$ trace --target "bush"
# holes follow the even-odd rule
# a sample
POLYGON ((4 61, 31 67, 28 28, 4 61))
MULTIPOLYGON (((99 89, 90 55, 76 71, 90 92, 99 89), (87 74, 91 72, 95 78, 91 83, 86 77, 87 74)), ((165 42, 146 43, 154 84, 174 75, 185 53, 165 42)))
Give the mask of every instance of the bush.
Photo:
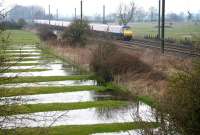
POLYGON ((18 20, 17 23, 19 26, 23 27, 28 23, 22 18, 18 20))
POLYGON ((55 35, 53 31, 49 26, 42 25, 44 26, 39 27, 39 31, 38 29, 39 33, 38 33, 41 40, 45 41, 49 40, 53 40, 57 39, 56 33, 55 35))
POLYGON ((192 40, 194 48, 200 50, 200 35, 193 35, 192 38, 192 40))
POLYGON ((78 20, 74 20, 74 21, 65 31, 63 35, 63 38, 68 40, 69 41, 71 45, 76 46, 85 46, 86 43, 90 32, 90 27, 87 21, 83 20, 84 21, 78 20))
POLYGON ((181 72, 177 73, 170 79, 169 84, 170 82, 169 89, 165 96, 164 106, 165 110, 169 115, 171 119, 170 118, 171 121, 169 122, 173 123, 178 130, 179 133, 189 135, 199 135, 200 131, 200 62, 195 62, 192 71, 185 72, 181 72))
POLYGON ((92 58, 90 65, 91 68, 95 73, 98 78, 97 77, 97 81, 101 84, 113 81, 115 76, 120 75, 122 75, 130 72, 131 73, 138 73, 150 71, 151 68, 146 64, 141 61, 138 57, 121 52, 117 49, 115 45, 107 43, 108 44, 103 45, 99 45, 97 49, 94 50, 92 58))
POLYGON ((17 23, 13 21, 2 21, 4 22, 0 22, 0 29, 20 29, 23 27, 21 26, 17 23))

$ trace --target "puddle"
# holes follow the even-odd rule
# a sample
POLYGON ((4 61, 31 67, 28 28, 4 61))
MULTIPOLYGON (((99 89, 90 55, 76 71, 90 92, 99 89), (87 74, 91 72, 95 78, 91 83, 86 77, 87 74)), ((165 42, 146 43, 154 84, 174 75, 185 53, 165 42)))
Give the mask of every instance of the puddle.
MULTIPOLYGON (((144 130, 136 129, 138 130, 134 130, 122 131, 118 132, 104 133, 100 133, 90 134, 93 135, 145 135, 145 132, 147 134, 144 130)), ((148 129, 150 130, 152 135, 153 135, 156 134, 154 135, 158 134, 158 130, 156 129, 148 129)))
POLYGON ((15 63, 41 63, 41 61, 36 61, 38 60, 34 61, 23 61, 23 58, 22 61, 16 61, 18 62, 14 61, 10 61, 5 63, 12 63, 10 64, 15 63))
POLYGON ((61 70, 51 70, 36 72, 28 72, 12 73, 0 73, 0 77, 30 77, 45 76, 64 76, 77 75, 79 74, 78 71, 76 73, 75 70, 71 70, 69 67, 69 69, 61 70))
POLYGON ((4 50, 7 52, 21 52, 19 51, 24 52, 24 51, 27 52, 41 52, 41 50, 37 49, 24 49, 26 50, 20 49, 17 49, 13 50, 4 50))
POLYGON ((130 130, 126 131, 117 132, 107 133, 100 133, 90 134, 93 135, 141 135, 140 132, 142 131, 138 130, 130 130))
MULTIPOLYGON (((72 65, 67 64, 63 65, 65 64, 44 64, 42 65, 27 66, 12 66, 8 68, 11 69, 44 69, 57 70, 61 70, 66 68, 70 68, 75 69, 72 65)), ((0 69, 7 69, 7 67, 0 67, 0 69)))
MULTIPOLYGON (((22 60, 17 61, 17 63, 37 63, 46 64, 44 65, 53 63, 57 64, 61 64, 63 62, 61 60, 49 59, 47 57, 46 61, 45 59, 43 60, 39 60, 27 61, 23 61, 23 57, 22 60)), ((10 62, 5 62, 8 63, 16 63, 16 61, 8 61, 10 62)))
POLYGON ((31 49, 39 49, 34 45, 27 45, 29 46, 25 45, 27 46, 11 46, 8 48, 6 49, 10 50, 8 49, 12 50, 16 50, 17 48, 17 50, 24 49, 30 50, 31 49))
POLYGON ((54 87, 58 86, 56 87, 63 86, 83 86, 92 85, 96 85, 96 81, 92 80, 82 81, 84 80, 67 80, 65 81, 58 81, 42 82, 28 83, 24 83, 8 84, 0 85, 0 88, 12 88, 27 87, 47 87, 56 86, 54 87))
POLYGON ((18 96, 2 98, 0 99, 0 103, 1 105, 9 103, 10 104, 35 104, 52 103, 66 103, 81 102, 94 101, 106 99, 110 99, 115 98, 111 95, 104 95, 104 94, 93 91, 78 91, 76 92, 68 92, 62 93, 46 94, 30 95, 22 96, 18 96))
POLYGON ((34 56, 28 57, 30 56, 25 57, 21 56, 23 57, 13 57, 15 59, 21 59, 22 58, 22 60, 25 59, 38 59, 42 57, 40 56, 34 56))
MULTIPOLYGON (((29 77, 34 76, 32 77, 39 76, 65 76, 74 75, 78 75, 79 73, 78 69, 73 66, 66 63, 65 65, 61 64, 52 64, 48 62, 50 61, 44 61, 40 60, 42 61, 34 61, 33 62, 39 63, 40 62, 42 63, 40 65, 28 66, 18 66, 4 67, 0 67, 0 69, 6 69, 8 68, 12 70, 13 69, 47 69, 47 71, 31 72, 26 72, 10 73, 0 73, 0 77, 29 77), (46 64, 47 63, 49 64, 46 64)), ((49 60, 53 62, 52 63, 56 62, 60 62, 61 63, 63 61, 57 60, 49 60)), ((32 62, 32 61, 22 61, 25 63, 27 63, 32 62)))
MULTIPOLYGON (((8 119, 5 119, 3 124, 2 127, 5 128, 28 127, 47 127, 51 126, 70 125, 85 125, 113 123, 119 123, 132 122, 140 120, 151 122, 155 122, 154 114, 154 110, 153 110, 148 106, 142 103, 138 104, 134 104, 127 107, 109 108, 93 108, 74 110, 65 111, 61 111, 43 112, 18 115, 9 116, 8 119)), ((4 118, 0 118, 1 121, 4 118)))
POLYGON ((37 52, 33 52, 25 53, 21 52, 23 53, 6 53, 9 55, 41 55, 41 53, 37 52))

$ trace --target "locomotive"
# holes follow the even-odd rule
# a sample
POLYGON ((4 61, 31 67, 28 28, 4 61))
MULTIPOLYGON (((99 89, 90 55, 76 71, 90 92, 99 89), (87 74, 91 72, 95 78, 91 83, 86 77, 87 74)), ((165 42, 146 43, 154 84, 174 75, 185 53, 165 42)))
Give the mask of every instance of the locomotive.
POLYGON ((133 33, 130 27, 128 26, 113 25, 99 24, 90 24, 91 29, 94 31, 108 33, 112 35, 114 37, 118 39, 125 40, 131 40, 133 36, 133 33))
MULTIPOLYGON (((126 25, 122 26, 118 25, 104 24, 90 23, 91 30, 99 32, 102 32, 111 34, 112 36, 118 38, 116 39, 127 40, 131 40, 133 36, 133 33, 130 27, 126 25)), ((64 21, 57 21, 51 20, 50 25, 57 26, 68 27, 70 24, 70 22, 64 21)), ((49 24, 49 21, 47 20, 34 20, 35 23, 42 24, 49 24)))

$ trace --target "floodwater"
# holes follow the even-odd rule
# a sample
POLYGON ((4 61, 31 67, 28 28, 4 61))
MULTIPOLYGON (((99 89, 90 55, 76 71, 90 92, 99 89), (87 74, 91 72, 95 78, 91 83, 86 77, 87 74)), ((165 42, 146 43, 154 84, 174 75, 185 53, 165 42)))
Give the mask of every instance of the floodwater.
MULTIPOLYGON (((136 129, 134 130, 130 130, 117 132, 105 133, 96 133, 90 135, 150 135, 148 134, 143 130, 141 129, 136 129)), ((150 129, 151 135, 158 135, 158 130, 156 129, 150 129)))
POLYGON ((42 53, 36 52, 31 52, 25 53, 21 52, 23 53, 6 53, 9 55, 40 55, 42 53))
MULTIPOLYGON (((58 64, 49 63, 45 64, 31 66, 12 66, 8 68, 11 69, 46 69, 55 70, 59 70, 64 69, 69 67, 73 69, 75 69, 72 65, 64 64, 58 64)), ((0 67, 0 69, 7 69, 7 67, 0 67)))
MULTIPOLYGON (((51 126, 70 125, 83 125, 113 123, 121 123, 138 121, 140 120, 150 122, 155 122, 154 111, 148 106, 142 103, 138 103, 140 104, 132 104, 128 106, 124 107, 126 106, 115 108, 93 108, 83 109, 64 111, 57 111, 43 112, 18 115, 9 116, 8 119, 10 120, 5 120, 2 127, 4 128, 23 127, 47 127, 51 126)), ((2 119, 1 117, 0 120, 2 119)))
POLYGON ((115 98, 110 94, 102 94, 98 92, 93 91, 89 91, 85 90, 86 91, 68 92, 63 93, 47 94, 32 95, 20 96, 16 96, 12 97, 0 98, 0 103, 1 105, 4 104, 9 101, 9 104, 31 104, 48 103, 67 103, 82 102, 93 101, 105 99, 110 99, 115 98))
POLYGON ((22 58, 23 61, 23 58, 30 59, 38 59, 42 57, 40 56, 28 56, 26 57, 15 57, 15 59, 21 59, 22 58))
MULTIPOLYGON (((115 108, 111 107, 97 108, 97 107, 64 111, 54 111, 33 113, 8 116, 6 119, 0 116, 0 121, 5 120, 0 127, 3 128, 32 127, 44 127, 64 125, 84 125, 95 124, 118 123, 122 123, 138 121, 143 121, 154 122, 155 118, 154 113, 156 111, 149 106, 141 102, 135 101, 129 101, 127 105, 120 106, 115 108)), ((22 96, 6 97, 0 98, 0 105, 27 104, 35 104, 58 103, 78 103, 98 101, 107 100, 119 100, 121 99, 110 93, 102 93, 89 90, 85 90, 83 91, 69 92, 48 94, 28 95, 22 96)), ((0 77, 18 77, 55 76, 59 76, 78 75, 79 73, 78 69, 68 63, 65 63, 59 60, 55 59, 38 60, 24 61, 23 60, 18 63, 40 63, 39 65, 29 66, 13 66, 8 69, 47 69, 47 71, 33 72, 9 73, 0 74, 0 77)), ((39 87, 47 87, 76 86, 80 86, 97 85, 97 82, 94 80, 66 80, 64 81, 51 81, 47 82, 25 83, 16 83, 6 84, 0 85, 0 88, 13 88, 13 92, 15 90, 14 88, 39 87)), ((11 50, 7 50, 7 53, 11 55, 27 55, 22 58, 34 58, 32 59, 44 58, 41 51, 34 46, 30 45, 31 46, 26 46, 21 49, 11 50), (20 51, 23 53, 16 53, 20 51), (28 56, 31 55, 37 55, 35 56, 28 56)), ((109 133, 115 135, 126 135, 125 132, 121 132, 117 133, 109 133)), ((0 67, 0 69, 5 69, 8 67, 0 67)), ((131 130, 131 134, 136 132, 131 130)), ((14 61, 10 61, 11 64, 14 61)), ((96 135, 102 135, 97 133, 96 135)))
POLYGON ((10 50, 6 50, 6 52, 21 52, 19 51, 23 52, 25 51, 28 52, 41 52, 41 50, 37 49, 33 49, 35 48, 31 49, 24 49, 26 50, 20 49, 10 50))
POLYGON ((36 72, 29 72, 13 73, 3 73, 1 74, 0 72, 0 77, 29 77, 33 76, 31 77, 42 76, 67 76, 72 75, 76 75, 79 73, 75 73, 74 70, 68 69, 64 69, 66 70, 51 70, 36 72))
POLYGON ((15 62, 20 63, 41 63, 41 61, 10 61, 6 63, 17 63, 15 62))
POLYGON ((82 86, 95 85, 97 84, 96 81, 92 80, 67 80, 65 81, 55 81, 43 82, 27 83, 20 83, 6 84, 0 85, 0 88, 13 88, 28 87, 52 87, 52 86, 56 87, 57 85, 57 87, 61 86, 59 87, 64 86, 82 86))
POLYGON ((126 131, 115 132, 109 133, 100 133, 90 134, 93 135, 141 135, 140 132, 142 131, 138 130, 130 130, 126 131))

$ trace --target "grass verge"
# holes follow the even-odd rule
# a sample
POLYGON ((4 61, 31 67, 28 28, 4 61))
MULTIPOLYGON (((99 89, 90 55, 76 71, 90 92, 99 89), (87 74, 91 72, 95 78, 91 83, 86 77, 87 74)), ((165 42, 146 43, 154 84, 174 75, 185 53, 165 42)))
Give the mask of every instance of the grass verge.
MULTIPOLYGON (((27 49, 27 51, 25 50, 18 51, 17 48, 15 52, 15 50, 10 51, 12 50, 8 51, 5 52, 8 54, 17 53, 21 54, 20 53, 24 54, 22 53, 31 53, 29 54, 34 53, 41 53, 41 51, 39 50, 28 51, 27 49)), ((30 50, 32 50, 31 48, 30 50)))
POLYGON ((152 107, 155 107, 156 106, 155 102, 151 97, 147 96, 138 96, 138 100, 139 100, 152 107))
POLYGON ((15 57, 22 57, 20 58, 27 57, 33 57, 42 56, 39 54, 6 54, 5 56, 10 58, 15 57))
POLYGON ((57 81, 72 80, 90 80, 90 76, 88 75, 72 75, 70 76, 45 76, 29 77, 18 77, 10 79, 11 78, 4 77, 0 78, 0 84, 18 83, 26 83, 41 82, 57 81))
POLYGON ((3 72, 6 73, 14 73, 27 72, 36 72, 47 71, 50 69, 9 69, 3 72))
POLYGON ((16 96, 25 95, 29 95, 44 94, 57 93, 68 92, 83 91, 88 90, 86 91, 92 90, 100 92, 101 91, 105 91, 106 89, 105 87, 95 86, 68 86, 64 87, 38 87, 32 88, 34 87, 22 88, 17 88, 5 89, 1 92, 5 91, 3 95, 4 95, 4 97, 16 96))
MULTIPOLYGON (((111 108, 123 106, 129 105, 127 101, 120 101, 106 100, 104 101, 96 101, 90 102, 72 103, 55 103, 43 104, 39 104, 21 105, 14 105, 4 106, 0 106, 2 108, 4 108, 8 110, 20 110, 18 111, 13 111, 9 113, 9 115, 24 114, 31 113, 42 112, 55 111, 59 111, 72 110, 79 109, 94 108, 92 107, 99 108, 111 108)), ((0 116, 5 116, 3 115, 5 114, 0 112, 0 116)))
MULTIPOLYGON (((57 135, 89 135, 95 133, 103 133, 124 131, 128 130, 139 129, 144 128, 142 129, 149 128, 157 128, 159 125, 157 123, 149 122, 132 122, 130 123, 119 123, 105 124, 87 125, 77 125, 61 126, 46 128, 19 128, 15 130, 9 129, 11 130, 7 130, 9 134, 16 133, 16 132, 20 134, 21 135, 33 134, 34 132, 34 135, 46 134, 57 135)), ((3 135, 4 132, 1 132, 4 130, 0 130, 1 131, 0 134, 3 135)))
POLYGON ((89 73, 90 73, 90 72, 86 70, 80 65, 76 64, 71 60, 70 59, 65 57, 61 55, 57 55, 59 54, 54 50, 46 45, 45 44, 44 42, 40 47, 40 48, 44 53, 45 51, 45 54, 53 56, 56 58, 57 58, 63 61, 63 62, 70 63, 68 64, 72 65, 79 70, 81 74, 84 73, 82 74, 86 73, 84 74, 89 73))
POLYGON ((34 33, 23 30, 6 30, 8 31, 5 31, 11 35, 9 41, 10 39, 10 44, 36 44, 40 43, 39 37, 35 34, 34 33))
POLYGON ((20 63, 14 62, 16 63, 6 63, 5 67, 6 65, 6 67, 17 66, 34 66, 41 65, 41 63, 20 63))

